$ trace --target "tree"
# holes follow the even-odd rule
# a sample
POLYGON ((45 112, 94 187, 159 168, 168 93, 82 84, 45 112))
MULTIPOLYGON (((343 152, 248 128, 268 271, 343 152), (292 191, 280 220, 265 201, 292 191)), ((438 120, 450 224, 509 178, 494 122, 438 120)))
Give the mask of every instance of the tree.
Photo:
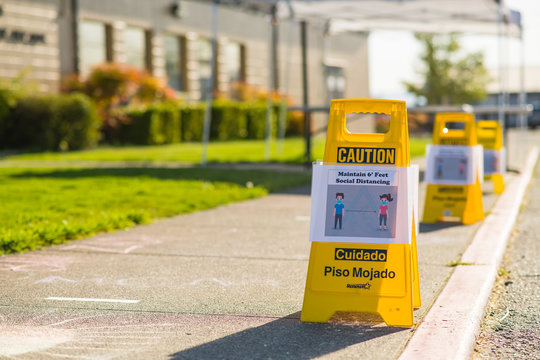
POLYGON ((484 99, 487 95, 486 86, 490 80, 488 72, 484 66, 484 58, 482 53, 478 52, 462 55, 456 34, 446 36, 429 34, 417 34, 416 38, 423 43, 424 49, 421 58, 423 65, 423 70, 419 72, 424 78, 422 86, 404 81, 407 91, 426 99, 428 105, 455 105, 474 102, 484 99))

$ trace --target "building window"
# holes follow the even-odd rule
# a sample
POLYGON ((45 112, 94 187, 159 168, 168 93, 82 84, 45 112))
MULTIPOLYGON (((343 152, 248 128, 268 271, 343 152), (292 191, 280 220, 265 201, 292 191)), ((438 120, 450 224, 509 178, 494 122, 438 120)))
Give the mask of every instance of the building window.
POLYGON ((102 23, 93 21, 87 21, 85 20, 80 22, 79 29, 79 45, 80 49, 79 61, 81 74, 88 74, 92 67, 107 61, 106 25, 102 23))
POLYGON ((328 100, 337 99, 341 99, 345 97, 345 79, 344 72, 343 68, 335 66, 325 66, 326 83, 328 96, 328 100))
POLYGON ((124 29, 124 41, 126 60, 126 64, 136 67, 140 69, 147 69, 146 49, 147 37, 144 29, 136 27, 129 26, 124 29))
POLYGON ((234 42, 230 42, 225 45, 224 53, 225 57, 226 69, 229 81, 232 83, 244 82, 243 60, 242 62, 243 52, 242 45, 234 42))
POLYGON ((197 39, 197 59, 199 71, 199 82, 201 95, 200 98, 205 99, 209 84, 208 83, 210 79, 211 73, 212 42, 207 39, 197 39))
POLYGON ((185 91, 185 88, 183 78, 184 72, 182 68, 182 38, 172 35, 166 35, 163 37, 164 47, 165 69, 167 78, 168 86, 177 91, 185 91))

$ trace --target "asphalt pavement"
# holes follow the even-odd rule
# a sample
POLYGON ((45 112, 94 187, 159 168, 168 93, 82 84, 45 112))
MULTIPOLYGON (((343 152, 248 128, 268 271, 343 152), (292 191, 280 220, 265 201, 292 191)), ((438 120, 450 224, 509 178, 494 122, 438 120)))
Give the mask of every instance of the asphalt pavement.
MULTIPOLYGON (((302 188, 253 200, 159 221, 155 223, 27 253, 0 257, 0 358, 13 359, 250 359, 258 358, 287 359, 327 358, 332 359, 393 359, 402 354, 416 329, 387 327, 380 321, 339 314, 328 324, 300 323, 300 318, 309 253, 309 188, 302 188)), ((421 225, 418 246, 422 307, 414 312, 415 324, 421 324, 456 269, 448 264, 460 259, 483 223, 466 226, 453 224, 421 225)), ((509 185, 518 177, 528 150, 540 137, 537 133, 513 134, 510 138, 509 164, 512 169, 504 179, 509 185)), ((484 208, 488 213, 497 199, 487 182, 484 191, 484 208)), ((419 198, 422 209, 425 187, 421 182, 419 198)))

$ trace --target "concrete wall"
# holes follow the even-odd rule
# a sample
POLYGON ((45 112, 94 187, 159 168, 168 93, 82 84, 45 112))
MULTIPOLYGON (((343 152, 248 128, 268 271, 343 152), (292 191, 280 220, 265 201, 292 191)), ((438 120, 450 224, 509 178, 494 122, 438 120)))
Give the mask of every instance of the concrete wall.
MULTIPOLYGON (((112 59, 118 63, 126 60, 122 33, 128 25, 144 28, 150 35, 152 73, 160 78, 165 75, 162 34, 174 34, 185 38, 187 91, 185 96, 190 99, 199 99, 202 90, 199 85, 198 64, 194 50, 198 38, 211 38, 211 7, 209 3, 193 1, 181 1, 181 18, 173 16, 169 10, 174 0, 78 0, 78 21, 88 20, 99 21, 112 29, 112 59)), ((76 62, 74 58, 72 0, 2 0, 4 15, 0 17, 0 27, 45 33, 46 43, 31 45, 11 44, 5 41, 0 41, 0 77, 11 77, 26 64, 32 64, 32 75, 40 84, 42 90, 55 92, 61 75, 72 74, 76 68, 76 62)), ((326 35, 324 23, 309 23, 308 28, 308 54, 309 104, 320 106, 329 104, 324 68, 328 65, 342 67, 346 77, 345 97, 369 97, 367 43, 367 34, 356 34, 326 35)), ((247 84, 266 90, 270 83, 270 48, 271 28, 269 16, 261 13, 243 11, 230 7, 220 6, 218 13, 218 48, 220 52, 228 41, 240 42, 245 50, 245 76, 247 84)), ((278 70, 281 91, 288 89, 295 104, 300 105, 302 101, 302 86, 300 28, 298 22, 282 21, 279 27, 278 70)), ((217 89, 226 93, 230 85, 221 56, 218 60, 217 89)), ((327 116, 318 116, 323 123, 327 116)))
POLYGON ((25 73, 27 82, 34 84, 42 92, 57 91, 60 77, 59 67, 60 63, 59 52, 59 30, 57 20, 59 16, 59 1, 4 0, 0 2, 0 6, 2 10, 0 17, 0 79, 6 80, 13 79, 25 73))

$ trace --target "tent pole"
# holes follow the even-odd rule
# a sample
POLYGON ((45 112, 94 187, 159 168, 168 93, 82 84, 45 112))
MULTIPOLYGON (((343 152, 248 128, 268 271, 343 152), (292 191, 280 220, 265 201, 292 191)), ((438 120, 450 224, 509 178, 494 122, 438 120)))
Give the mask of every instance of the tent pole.
POLYGON ((206 98, 203 129, 203 139, 201 159, 201 165, 206 167, 207 161, 208 146, 210 134, 213 93, 215 74, 215 69, 217 46, 217 30, 218 16, 217 18, 218 9, 217 4, 219 0, 214 0, 212 3, 211 13, 212 13, 211 57, 210 64, 210 75, 206 87, 206 98))
MULTIPOLYGON (((520 96, 519 101, 521 110, 524 111, 526 104, 527 100, 527 96, 525 86, 525 46, 523 38, 523 33, 520 27, 520 30, 520 62, 520 96)), ((522 128, 527 128, 527 115, 523 112, 520 115, 520 124, 522 128)))
POLYGON ((272 51, 271 55, 272 67, 272 88, 275 92, 280 88, 279 80, 279 69, 278 56, 279 48, 278 50, 279 40, 279 21, 277 15, 277 3, 274 3, 271 8, 271 23, 272 39, 271 37, 272 45, 272 51))
POLYGON ((293 28, 295 24, 294 14, 291 7, 290 0, 286 0, 289 6, 290 20, 288 25, 287 36, 287 43, 285 61, 284 88, 282 94, 280 106, 279 123, 279 128, 277 152, 278 155, 282 155, 283 151, 284 143, 284 139, 286 131, 287 119, 288 106, 287 97, 289 92, 290 80, 290 74, 291 52, 292 41, 293 33, 292 35, 293 28))
POLYGON ((269 62, 268 66, 269 72, 269 81, 267 99, 266 119, 265 126, 265 144, 264 157, 265 161, 270 161, 271 153, 272 123, 273 115, 273 95, 278 87, 278 57, 277 53, 278 33, 277 4, 273 4, 270 13, 271 17, 270 24, 269 62))
POLYGON ((71 25, 72 35, 71 42, 73 53, 73 61, 72 65, 73 69, 73 73, 78 74, 80 73, 80 64, 79 41, 79 0, 71 0, 71 25))
MULTIPOLYGON (((498 120, 502 129, 503 133, 503 141, 506 148, 507 154, 507 160, 508 158, 508 145, 507 141, 508 139, 507 135, 505 109, 505 98, 506 96, 505 91, 504 76, 505 78, 503 60, 505 56, 504 51, 503 40, 503 24, 504 18, 503 10, 502 1, 498 1, 497 31, 498 47, 498 69, 499 83, 498 106, 498 120)), ((506 161, 507 163, 502 165, 507 168, 508 161, 506 161)))
POLYGON ((503 68, 503 60, 504 56, 503 41, 503 31, 502 27, 503 23, 503 12, 501 3, 499 0, 498 7, 497 29, 498 51, 498 71, 499 83, 498 106, 498 119, 504 131, 504 91, 503 68))
POLYGON ((308 108, 309 104, 308 84, 307 53, 307 23, 305 20, 300 22, 301 36, 301 47, 302 69, 302 78, 303 96, 304 118, 304 126, 305 148, 305 163, 308 167, 311 162, 311 113, 308 108))

